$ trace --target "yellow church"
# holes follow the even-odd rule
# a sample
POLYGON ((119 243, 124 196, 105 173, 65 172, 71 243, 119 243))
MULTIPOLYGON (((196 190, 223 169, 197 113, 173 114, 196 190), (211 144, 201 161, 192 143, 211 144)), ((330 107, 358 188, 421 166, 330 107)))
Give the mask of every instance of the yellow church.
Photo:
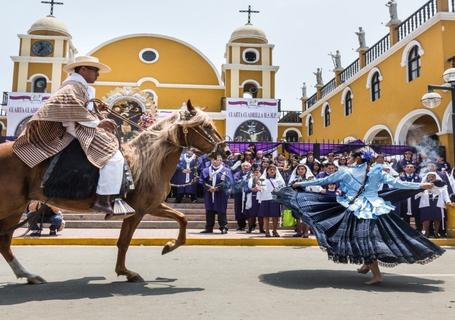
POLYGON ((438 91, 442 104, 436 108, 427 108, 422 103, 422 96, 427 93, 428 85, 440 85, 446 82, 445 86, 455 86, 455 32, 455 2, 451 0, 429 0, 412 15, 401 21, 397 16, 396 1, 389 1, 390 20, 388 24, 389 32, 373 45, 369 46, 365 43, 365 32, 361 27, 357 33, 359 39, 358 58, 343 69, 339 61, 334 60, 334 74, 332 79, 326 83, 322 83, 320 77, 316 86, 317 92, 308 98, 303 90, 302 102, 302 129, 304 140, 317 141, 337 140, 346 141, 360 139, 367 143, 400 144, 416 145, 421 142, 423 137, 430 137, 446 149, 447 158, 453 163, 454 150, 452 132, 452 96, 447 90, 438 91))
MULTIPOLYGON (((247 141, 255 141, 264 140, 275 141, 289 134, 293 137, 301 136, 300 118, 294 119, 289 123, 285 121, 279 122, 280 100, 275 98, 275 77, 279 67, 273 65, 273 53, 274 45, 270 44, 264 31, 250 23, 251 7, 248 11, 248 23, 234 30, 228 39, 225 49, 225 62, 221 67, 221 73, 200 50, 187 42, 170 36, 150 33, 124 35, 107 40, 83 55, 95 56, 112 68, 112 72, 101 75, 93 85, 96 97, 104 100, 119 111, 132 118, 143 112, 154 112, 157 118, 181 107, 182 103, 190 99, 194 105, 201 106, 209 113, 221 135, 226 136, 226 140, 247 141), (229 108, 239 105, 252 109, 251 115, 266 111, 270 118, 267 123, 248 118, 239 120, 233 118, 231 126, 229 115, 236 115, 236 112, 229 112, 229 108), (270 133, 262 136, 255 133, 262 126, 270 133), (238 133, 240 127, 250 128, 243 135, 238 133), (238 130, 228 128, 236 125, 238 130)), ((8 127, 5 119, 0 119, 9 130, 2 135, 16 136, 19 134, 31 113, 52 93, 56 91, 67 76, 63 69, 66 64, 71 63, 78 53, 76 47, 77 39, 73 39, 65 23, 51 14, 34 22, 25 34, 19 34, 19 54, 11 57, 14 64, 12 90, 4 100, 5 109, 8 113, 8 127), (33 103, 31 107, 23 107, 27 104, 33 103)))

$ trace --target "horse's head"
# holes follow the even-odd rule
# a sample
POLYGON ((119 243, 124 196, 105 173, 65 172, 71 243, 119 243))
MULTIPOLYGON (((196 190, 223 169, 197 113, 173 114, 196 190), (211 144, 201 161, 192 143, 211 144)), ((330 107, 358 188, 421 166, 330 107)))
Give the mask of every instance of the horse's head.
POLYGON ((219 155, 224 159, 230 155, 230 151, 226 144, 226 143, 216 129, 213 123, 207 114, 201 110, 192 106, 191 101, 188 100, 187 104, 183 106, 179 113, 180 118, 179 121, 179 127, 178 138, 182 147, 191 147, 209 155, 209 157, 215 157, 219 155))

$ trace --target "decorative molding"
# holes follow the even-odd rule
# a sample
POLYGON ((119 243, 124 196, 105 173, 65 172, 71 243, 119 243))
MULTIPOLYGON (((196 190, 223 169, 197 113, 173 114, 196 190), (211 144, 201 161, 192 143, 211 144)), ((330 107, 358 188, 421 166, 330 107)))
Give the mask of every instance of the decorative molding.
POLYGON ((21 56, 11 56, 12 61, 15 62, 39 63, 62 63, 66 64, 70 62, 68 58, 60 57, 51 57, 21 56))
POLYGON ((452 102, 450 102, 446 108, 445 112, 444 113, 441 125, 441 133, 448 133, 452 134, 453 133, 452 122, 452 102))
POLYGON ((391 131, 387 126, 382 124, 378 124, 370 128, 365 134, 363 140, 366 143, 371 143, 374 138, 379 132, 384 130, 387 131, 391 138, 392 142, 393 145, 394 143, 394 136, 391 131))
POLYGON ((261 48, 270 48, 272 49, 276 46, 272 44, 262 44, 244 43, 230 43, 226 46, 237 47, 243 47, 248 48, 246 47, 261 48))
POLYGON ((66 36, 61 36, 43 35, 35 35, 21 34, 17 34, 18 37, 24 39, 39 39, 58 40, 68 40, 72 39, 72 37, 66 36))
POLYGON ((345 99, 348 92, 351 92, 351 97, 352 101, 354 99, 354 95, 352 89, 350 87, 346 87, 343 91, 341 95, 341 100, 340 104, 344 106, 345 102, 345 99))
POLYGON ((314 124, 314 120, 311 114, 308 114, 305 120, 305 126, 308 127, 309 123, 310 119, 312 124, 313 122, 314 124))
POLYGON ((139 57, 140 61, 146 64, 151 64, 156 63, 159 59, 159 53, 156 49, 152 48, 143 48, 139 53, 139 57), (152 61, 148 61, 143 59, 142 56, 143 53, 147 51, 151 51, 155 53, 156 57, 156 59, 152 61))
POLYGON ((261 84, 257 81, 253 79, 247 79, 249 80, 245 80, 240 86, 239 84, 239 88, 243 88, 247 83, 251 83, 255 84, 258 89, 262 89, 262 88, 261 84))
POLYGON ((407 44, 403 50, 400 66, 401 64, 401 67, 407 67, 409 54, 410 50, 416 46, 418 47, 418 52, 419 56, 423 56, 424 55, 424 51, 422 46, 420 42, 416 40, 412 40, 407 44))
POLYGON ((32 75, 28 78, 27 82, 31 83, 33 82, 35 78, 40 77, 41 77, 45 78, 47 83, 52 83, 52 82, 48 77, 47 75, 39 73, 37 73, 32 75))
POLYGON ((200 51, 192 45, 179 39, 172 37, 158 34, 144 33, 139 33, 137 34, 131 34, 118 37, 112 39, 102 43, 87 53, 87 55, 93 55, 97 51, 102 48, 110 44, 121 40, 139 37, 144 37, 159 38, 168 40, 173 41, 186 46, 201 56, 211 67, 217 78, 219 87, 223 84, 219 73, 211 61, 200 51))
POLYGON ((321 117, 324 117, 325 115, 325 111, 328 107, 329 109, 329 113, 331 113, 331 111, 330 104, 327 102, 325 102, 321 109, 321 117))
POLYGON ((379 80, 382 81, 383 81, 383 77, 381 72, 379 68, 375 67, 371 69, 368 74, 366 84, 366 88, 369 89, 371 88, 371 84, 372 78, 373 77, 375 73, 379 73, 379 80))
POLYGON ((188 84, 181 84, 161 83, 156 79, 152 77, 145 77, 140 79, 136 82, 106 81, 96 81, 94 85, 101 86, 116 86, 133 87, 140 86, 146 82, 150 82, 154 83, 157 88, 170 88, 191 89, 199 89, 220 90, 224 90, 225 88, 224 86, 214 85, 210 85, 188 84))
POLYGON ((302 136, 301 129, 295 127, 291 127, 284 130, 284 131, 282 135, 282 139, 283 138, 286 136, 287 132, 291 131, 295 131, 298 135, 299 138, 303 137, 302 136))
POLYGON ((417 109, 410 112, 403 117, 400 121, 395 131, 394 141, 398 144, 404 144, 406 141, 406 137, 409 130, 413 124, 414 121, 422 116, 428 115, 428 116, 432 117, 437 125, 438 131, 439 134, 441 131, 441 127, 438 119, 436 115, 431 111, 427 109, 417 109))
POLYGON ((261 54, 258 49, 252 48, 246 48, 242 53, 242 60, 247 64, 253 64, 258 62, 261 58, 261 54), (254 61, 247 61, 246 58, 246 53, 248 53, 249 52, 254 52, 256 55, 256 60, 254 61))
POLYGON ((273 71, 277 72, 280 68, 277 66, 271 66, 255 65, 235 64, 223 64, 222 66, 222 70, 224 71, 229 70, 233 70, 252 71, 273 71))

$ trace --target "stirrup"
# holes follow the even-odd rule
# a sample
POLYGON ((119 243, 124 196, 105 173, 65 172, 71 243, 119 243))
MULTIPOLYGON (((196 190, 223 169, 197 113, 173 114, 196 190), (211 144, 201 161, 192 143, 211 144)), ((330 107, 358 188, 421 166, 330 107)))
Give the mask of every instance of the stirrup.
POLYGON ((105 220, 122 220, 131 216, 135 214, 135 211, 127 202, 120 198, 116 198, 114 201, 113 208, 113 212, 112 214, 108 214, 105 216, 105 220))

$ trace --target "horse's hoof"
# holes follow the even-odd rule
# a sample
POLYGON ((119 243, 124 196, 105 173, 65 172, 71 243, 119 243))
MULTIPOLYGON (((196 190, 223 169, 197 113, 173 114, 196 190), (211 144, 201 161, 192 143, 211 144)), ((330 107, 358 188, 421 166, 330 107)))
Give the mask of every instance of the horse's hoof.
POLYGON ((27 278, 27 283, 30 284, 42 284, 46 283, 46 280, 39 276, 35 276, 27 278))
POLYGON ((166 254, 174 250, 178 247, 175 240, 171 240, 173 241, 169 241, 163 248, 162 251, 162 255, 166 254))
POLYGON ((143 278, 138 274, 135 275, 131 277, 128 277, 127 280, 129 282, 136 283, 145 282, 143 278))

